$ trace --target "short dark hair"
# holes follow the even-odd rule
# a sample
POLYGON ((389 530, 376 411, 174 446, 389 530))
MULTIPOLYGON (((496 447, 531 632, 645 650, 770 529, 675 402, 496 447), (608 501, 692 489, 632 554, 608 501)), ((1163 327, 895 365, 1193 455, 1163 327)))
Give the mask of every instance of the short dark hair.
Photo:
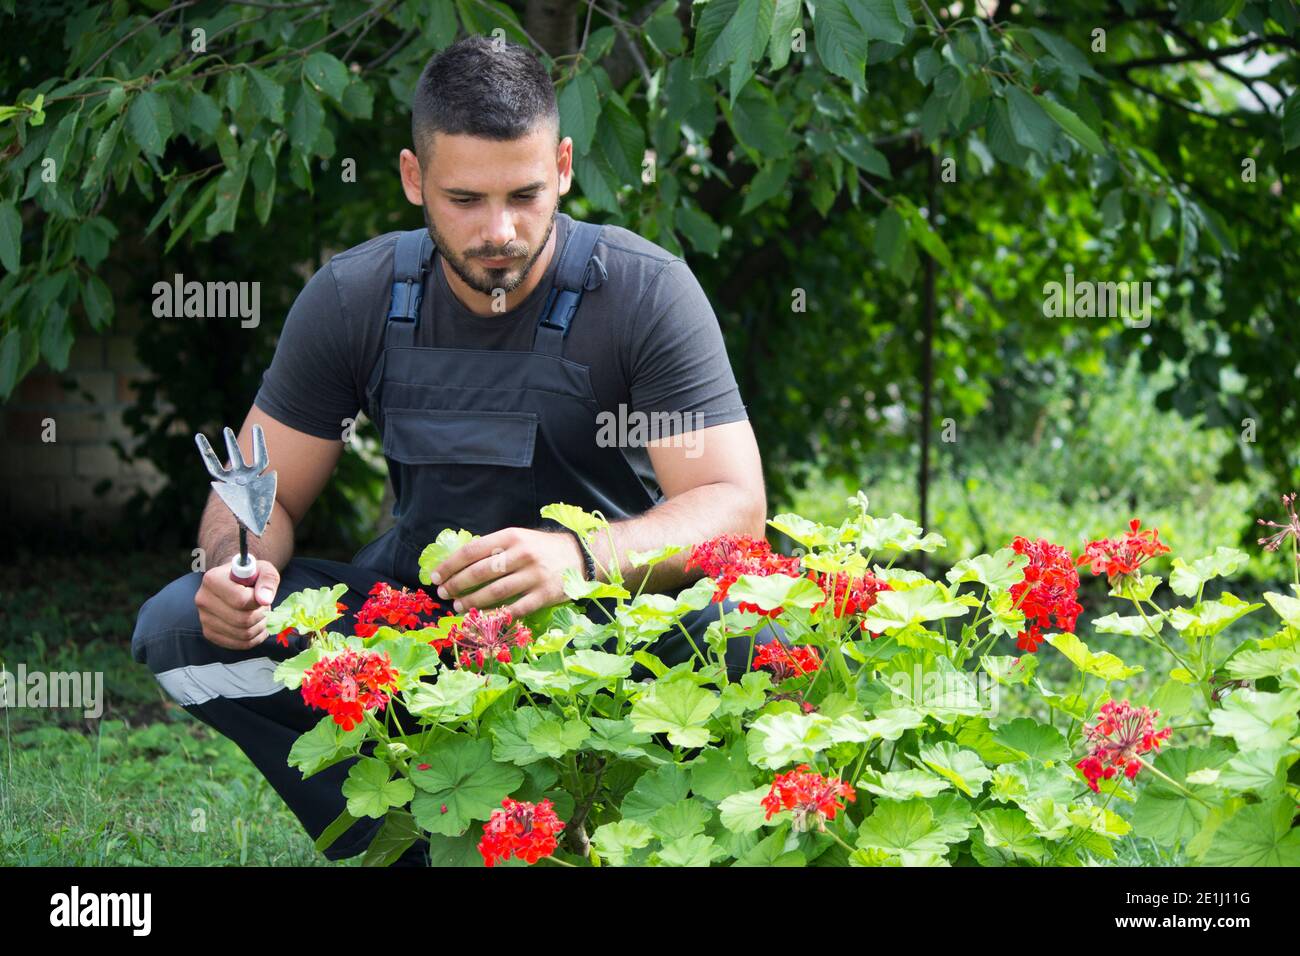
POLYGON ((502 43, 481 35, 469 35, 431 57, 421 74, 412 98, 412 134, 415 150, 422 161, 427 158, 434 132, 469 135, 500 141, 516 140, 532 131, 541 121, 549 122, 558 133, 559 116, 554 86, 546 68, 530 50, 516 44, 502 43))

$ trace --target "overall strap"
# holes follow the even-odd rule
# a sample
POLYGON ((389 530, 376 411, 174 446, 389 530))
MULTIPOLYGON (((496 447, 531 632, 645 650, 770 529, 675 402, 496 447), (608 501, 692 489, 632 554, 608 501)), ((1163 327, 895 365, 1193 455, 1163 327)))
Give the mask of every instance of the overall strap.
POLYGON ((386 328, 386 347, 409 347, 413 345, 422 301, 424 280, 432 251, 432 241, 426 228, 403 232, 398 236, 393 259, 393 281, 386 328))
POLYGON ((575 220, 564 244, 556 270, 553 286, 550 290, 536 330, 533 347, 535 351, 558 356, 562 354, 564 341, 584 291, 598 288, 607 276, 603 262, 592 253, 603 226, 575 220))

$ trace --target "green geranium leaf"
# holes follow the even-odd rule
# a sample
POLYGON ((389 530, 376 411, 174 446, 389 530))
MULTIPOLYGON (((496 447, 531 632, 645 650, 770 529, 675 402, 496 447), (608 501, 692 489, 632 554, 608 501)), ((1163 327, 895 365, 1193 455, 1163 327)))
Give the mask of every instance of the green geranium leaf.
POLYGON ((1019 657, 983 655, 980 659, 981 667, 999 684, 1006 686, 1027 685, 1032 679, 1038 664, 1038 659, 1035 655, 1026 654, 1019 657))
POLYGON ((788 607, 810 608, 826 599, 824 592, 813 582, 807 578, 777 573, 761 577, 742 575, 728 589, 728 598, 735 601, 752 604, 765 611, 788 607))
POLYGON ((540 509, 541 517, 555 522, 565 528, 584 536, 590 532, 603 528, 607 524, 604 520, 575 506, 562 503, 553 503, 540 509))
POLYGON ((908 627, 939 619, 964 616, 970 611, 969 606, 950 600, 939 586, 931 581, 909 590, 880 592, 875 603, 865 617, 864 626, 873 633, 895 633, 908 627))
POLYGON ((706 726, 709 718, 719 705, 718 695, 702 688, 688 680, 680 679, 668 681, 657 681, 637 697, 630 714, 636 730, 648 733, 666 733, 670 742, 682 747, 701 747, 708 743, 710 734, 706 726))
POLYGON ((753 772, 747 756, 745 740, 736 740, 728 749, 716 748, 707 749, 691 762, 690 769, 691 790, 697 795, 711 801, 720 802, 733 793, 753 788, 753 772))
POLYGON ((664 846, 656 855, 660 865, 676 867, 709 867, 712 862, 725 854, 723 848, 716 845, 712 837, 698 834, 676 840, 664 846))
POLYGON ((1046 641, 1063 654, 1079 670, 1107 681, 1123 680, 1145 670, 1142 666, 1128 666, 1118 657, 1108 652, 1093 652, 1075 635, 1068 633, 1047 634, 1046 641))
POLYGON ((638 821, 625 819, 598 827, 592 835, 591 841, 603 861, 614 866, 625 866, 633 851, 646 847, 654 838, 654 834, 648 826, 638 821))
POLYGON ((1264 598, 1288 626, 1300 628, 1300 598, 1285 595, 1272 592, 1264 592, 1264 598))
POLYGON ((1283 747, 1297 732, 1300 722, 1296 712, 1300 705, 1300 691, 1290 690, 1278 694, 1247 689, 1235 692, 1227 696, 1222 708, 1210 711, 1211 735, 1232 737, 1242 752, 1283 747))
POLYGON ((915 798, 926 799, 936 796, 951 786, 948 781, 921 770, 901 770, 885 773, 868 769, 857 785, 878 796, 898 801, 907 801, 915 798))
POLYGON ((692 798, 687 798, 661 808, 644 821, 654 834, 664 845, 702 832, 712 819, 712 811, 700 801, 692 798))
POLYGON ((656 549, 644 552, 638 551, 627 551, 627 558, 633 567, 651 567, 686 550, 685 546, 675 545, 667 545, 656 549))
POLYGON ((722 716, 740 715, 762 707, 766 700, 766 696, 772 685, 770 675, 765 671, 751 671, 743 676, 739 682, 730 682, 723 690, 718 713, 722 716))
POLYGON ((635 661, 629 656, 607 653, 590 649, 577 650, 567 658, 566 665, 570 672, 589 677, 596 678, 603 684, 613 684, 617 679, 629 677, 635 661))
POLYGON ((1017 809, 993 808, 977 814, 985 844, 989 849, 999 851, 1013 858, 1035 862, 1043 861, 1045 855, 1044 846, 1035 829, 1024 812, 1017 809))
POLYGON ((817 752, 829 748, 834 742, 831 733, 832 720, 821 713, 806 714, 794 712, 764 714, 754 721, 746 737, 747 747, 750 762, 764 768, 774 770, 793 764, 813 761, 817 752))
POLYGON ((642 757, 647 755, 644 746, 651 743, 651 735, 636 730, 631 719, 613 720, 604 718, 592 717, 589 721, 591 728, 585 746, 593 750, 611 753, 625 757, 642 757))
POLYGON ((954 834, 946 830, 936 822, 933 810, 926 800, 908 800, 904 801, 881 799, 876 804, 870 816, 865 819, 859 829, 855 843, 857 847, 866 850, 878 849, 894 855, 906 852, 946 854, 954 834))
POLYGON ((839 543, 842 537, 838 529, 815 522, 793 513, 782 513, 768 520, 768 525, 808 549, 817 548, 839 543))
POLYGON ((946 576, 950 584, 977 582, 986 585, 992 594, 1005 591, 1024 579, 1023 569, 1029 562, 1029 556, 1015 553, 1011 548, 1004 548, 991 555, 983 554, 957 562, 946 576))
POLYGON ((457 734, 440 741, 413 760, 412 780, 419 789, 411 805, 418 825, 433 833, 454 837, 465 831, 473 820, 487 820, 503 799, 521 785, 525 775, 517 767, 493 761, 491 742, 457 734), (427 769, 419 769, 420 765, 427 765, 427 769))
POLYGON ((543 755, 527 741, 528 735, 547 718, 545 712, 533 707, 519 707, 493 719, 487 729, 493 740, 492 756, 495 760, 525 766, 543 759, 543 755))
POLYGON ((1174 558, 1169 581, 1171 590, 1183 597, 1195 597, 1206 582, 1220 576, 1226 577, 1232 574, 1247 563, 1249 558, 1246 553, 1234 548, 1218 547, 1213 555, 1201 558, 1189 565, 1181 558, 1174 558))
POLYGON ((996 728, 993 735, 996 742, 1019 752, 1027 758, 1045 762, 1065 761, 1070 755, 1070 749, 1062 733, 1053 726, 1039 723, 1031 718, 1023 717, 996 728))
POLYGON ((1122 617, 1115 613, 1096 618, 1093 623, 1093 629, 1100 633, 1117 634, 1133 637, 1157 634, 1163 629, 1164 617, 1157 617, 1146 619, 1140 616, 1128 616, 1122 617))
POLYGON ((1247 614, 1263 607, 1263 604, 1246 602, 1229 593, 1224 593, 1218 600, 1206 601, 1194 606, 1190 611, 1182 608, 1173 608, 1170 612, 1171 623, 1188 641, 1214 636, 1247 614))
POLYGON ((621 808, 624 819, 633 819, 644 822, 662 807, 675 803, 685 798, 690 790, 687 773, 678 764, 670 763, 641 775, 624 801, 621 808))
POLYGON ((981 761, 978 754, 971 750, 964 749, 948 740, 920 748, 919 760, 936 773, 952 782, 959 790, 971 797, 977 796, 993 774, 981 761))
POLYGON ((283 684, 287 689, 296 690, 300 687, 306 672, 323 657, 324 653, 320 646, 314 644, 306 650, 286 660, 279 662, 274 671, 273 676, 276 681, 283 684))
POLYGON ((1206 866, 1254 866, 1293 867, 1300 866, 1300 830, 1292 827, 1295 806, 1293 800, 1284 796, 1269 803, 1252 804, 1242 808, 1216 830, 1203 860, 1206 866))
POLYGON ((340 583, 330 587, 307 589, 293 593, 266 615, 265 622, 268 633, 273 636, 290 627, 306 634, 321 630, 342 616, 335 605, 348 590, 348 585, 340 583))
MULTIPOLYGON (((723 826, 734 833, 743 833, 752 832, 768 824, 767 811, 762 805, 762 800, 771 790, 770 784, 749 790, 733 794, 719 803, 720 818, 723 826)), ((776 814, 773 819, 780 819, 780 814, 776 814)))
POLYGON ((582 600, 611 598, 625 600, 631 598, 632 594, 619 584, 594 580, 585 580, 572 568, 565 568, 562 573, 564 592, 569 599, 575 601, 582 600))
POLYGON ((342 793, 347 799, 347 811, 355 817, 379 818, 385 816, 390 808, 403 806, 414 797, 414 787, 405 777, 391 779, 391 769, 385 762, 372 758, 362 758, 350 768, 348 776, 342 787, 342 793))
POLYGON ((1134 599, 1138 601, 1148 601, 1155 590, 1164 579, 1157 575, 1141 574, 1140 572, 1129 575, 1122 575, 1118 578, 1109 593, 1109 596, 1126 599, 1134 599))
POLYGON ((344 731, 329 715, 321 719, 311 730, 297 738, 292 745, 288 758, 289 765, 300 769, 304 779, 357 753, 366 736, 365 724, 359 724, 350 731, 344 731))
POLYGON ((432 585, 432 572, 453 553, 474 539, 475 535, 463 529, 444 529, 438 535, 434 542, 426 546, 419 557, 419 580, 426 585, 432 585))
POLYGON ((590 728, 582 721, 577 719, 562 721, 552 716, 547 716, 527 733, 527 742, 538 751, 554 759, 559 759, 568 753, 580 749, 587 736, 590 728))
POLYGON ((434 721, 446 721, 457 720, 472 713, 477 694, 489 685, 489 675, 464 669, 443 671, 435 683, 420 682, 405 698, 409 712, 434 721))

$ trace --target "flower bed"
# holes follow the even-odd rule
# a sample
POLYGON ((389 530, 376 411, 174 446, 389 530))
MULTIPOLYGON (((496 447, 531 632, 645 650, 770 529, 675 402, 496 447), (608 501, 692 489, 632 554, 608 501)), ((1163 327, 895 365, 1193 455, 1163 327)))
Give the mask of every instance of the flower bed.
MULTIPOLYGON (((343 788, 348 808, 316 844, 322 849, 362 816, 384 820, 364 863, 385 866, 424 836, 436 865, 1088 865, 1114 861, 1121 844, 1139 838, 1169 856, 1204 865, 1300 865, 1294 762, 1300 753, 1300 586, 1264 597, 1280 621, 1272 636, 1233 643, 1225 633, 1238 619, 1266 608, 1225 593, 1206 600, 1206 582, 1232 576, 1247 556, 1225 546, 1190 563, 1174 555, 1168 583, 1142 566, 1169 549, 1137 521, 1114 538, 1090 542, 1078 557, 1055 543, 1019 536, 1006 549, 960 561, 939 581, 897 565, 903 554, 942 548, 945 540, 901 516, 873 517, 862 494, 849 499, 852 514, 835 527, 784 513, 768 523, 801 546, 793 558, 774 553, 766 542, 728 535, 692 547, 686 564, 708 575, 676 595, 630 592, 615 567, 596 583, 566 573, 567 602, 516 621, 502 608, 431 620, 428 595, 376 586, 351 636, 324 630, 342 615, 344 585, 291 594, 267 618, 270 630, 311 634, 311 647, 278 667, 277 678, 328 714, 295 744, 289 762, 307 776, 357 755, 343 788), (1120 654, 1095 649, 1075 634, 1080 574, 1106 575, 1118 608, 1092 625, 1120 654), (680 619, 726 597, 737 606, 711 623, 687 662, 668 668, 651 650, 662 635, 687 632, 680 619), (1169 668, 1143 697, 1126 690, 1126 681, 1143 669, 1121 659, 1126 641, 1157 647, 1169 668), (1068 686, 1049 686, 1035 673, 1039 654, 1062 654, 1074 668, 1068 686), (1024 695, 1048 718, 998 719, 1001 695, 1024 695), (750 643, 749 670, 730 680, 723 653, 733 640, 750 643), (615 611, 589 618, 576 601, 605 598, 615 611), (998 638, 1014 639, 1019 655, 993 655, 998 638), (1163 587, 1179 602, 1166 609, 1152 598, 1163 587), (642 683, 629 679, 637 663, 656 675, 642 683), (783 629, 785 645, 769 643, 774 623, 783 629)), ((607 528, 604 519, 565 504, 541 512, 590 542, 607 528)), ((470 535, 446 531, 421 557, 422 580, 470 535)), ((634 566, 652 566, 687 549, 671 547, 628 556, 634 566)), ((1293 516, 1265 546, 1295 545, 1300 526, 1293 516)))

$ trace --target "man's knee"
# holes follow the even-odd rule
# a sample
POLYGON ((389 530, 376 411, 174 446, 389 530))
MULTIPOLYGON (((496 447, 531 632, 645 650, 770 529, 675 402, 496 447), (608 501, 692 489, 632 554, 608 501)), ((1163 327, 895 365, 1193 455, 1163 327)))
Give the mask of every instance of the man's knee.
POLYGON ((194 571, 175 579, 146 601, 139 610, 131 642, 132 657, 135 661, 146 664, 156 673, 175 665, 166 652, 168 645, 202 636, 202 630, 195 599, 203 578, 202 572, 194 571))

